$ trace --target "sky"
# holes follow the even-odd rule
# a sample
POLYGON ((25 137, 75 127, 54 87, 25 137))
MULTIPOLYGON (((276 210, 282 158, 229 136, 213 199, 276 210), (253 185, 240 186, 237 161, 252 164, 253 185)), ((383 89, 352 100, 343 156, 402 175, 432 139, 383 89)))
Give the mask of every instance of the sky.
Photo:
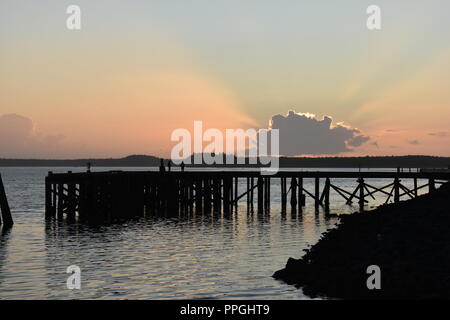
POLYGON ((287 130, 281 135, 299 143, 287 153, 291 155, 332 155, 347 156, 420 154, 450 156, 450 18, 450 2, 445 0, 404 0, 394 1, 370 0, 315 1, 223 0, 160 0, 146 1, 90 0, 52 1, 0 0, 0 157, 43 158, 117 157, 135 154, 169 155, 174 143, 170 139, 172 131, 179 128, 193 129, 194 120, 202 120, 204 128, 216 128, 223 131, 228 128, 267 128, 275 122, 287 130), (81 8, 81 30, 68 30, 66 8, 73 3, 81 8), (373 3, 381 8, 381 30, 368 30, 366 8, 373 3), (330 148, 314 148, 319 143, 330 148))

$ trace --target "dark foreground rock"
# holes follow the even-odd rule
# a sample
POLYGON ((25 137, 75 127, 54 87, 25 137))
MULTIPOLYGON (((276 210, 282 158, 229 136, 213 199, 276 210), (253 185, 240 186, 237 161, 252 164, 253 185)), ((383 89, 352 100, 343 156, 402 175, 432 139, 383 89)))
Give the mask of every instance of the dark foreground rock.
POLYGON ((305 294, 314 297, 318 296, 335 298, 356 299, 450 299, 450 185, 446 184, 433 193, 421 196, 415 199, 382 206, 370 212, 358 213, 343 217, 339 226, 329 231, 299 260, 290 257, 285 268, 276 272, 273 277, 302 288, 305 294), (381 290, 368 290, 366 282, 370 274, 365 273, 369 265, 378 265, 381 270, 381 290))

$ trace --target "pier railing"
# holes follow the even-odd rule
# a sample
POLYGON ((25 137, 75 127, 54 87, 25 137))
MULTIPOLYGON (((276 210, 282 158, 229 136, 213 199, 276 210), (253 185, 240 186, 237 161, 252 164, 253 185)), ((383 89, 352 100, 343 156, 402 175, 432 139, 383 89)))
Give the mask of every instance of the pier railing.
POLYGON ((271 192, 279 192, 281 200, 281 211, 286 212, 289 203, 292 211, 302 212, 307 198, 313 201, 317 211, 321 207, 328 213, 330 206, 330 192, 334 192, 350 204, 357 202, 361 211, 377 195, 384 195, 387 201, 397 202, 406 198, 413 198, 419 196, 419 190, 433 192, 437 186, 450 180, 450 172, 396 172, 284 171, 271 176, 263 175, 259 172, 239 171, 218 171, 214 172, 200 171, 145 172, 140 171, 107 171, 109 172, 63 173, 49 173, 45 180, 45 187, 46 218, 84 219, 89 220, 123 218, 147 215, 157 215, 176 216, 180 214, 222 212, 227 215, 237 209, 238 204, 245 196, 248 211, 262 213, 270 211, 271 192), (354 187, 350 192, 338 184, 344 180, 353 181, 354 187), (370 181, 374 179, 388 179, 392 181, 383 186, 376 186, 370 181), (306 179, 313 179, 314 190, 308 190, 304 187, 306 179), (278 178, 280 186, 276 191, 272 184, 278 178), (407 187, 404 182, 411 179, 413 187, 407 187), (245 185, 244 191, 237 184, 245 185))

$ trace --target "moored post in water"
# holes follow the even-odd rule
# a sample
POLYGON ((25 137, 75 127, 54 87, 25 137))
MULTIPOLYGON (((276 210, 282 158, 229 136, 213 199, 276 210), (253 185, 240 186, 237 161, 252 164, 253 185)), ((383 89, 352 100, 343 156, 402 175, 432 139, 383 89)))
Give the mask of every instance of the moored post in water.
POLYGON ((8 203, 5 190, 2 179, 1 174, 0 175, 0 202, 1 218, 0 223, 3 223, 4 227, 4 228, 8 228, 12 226, 14 224, 13 221, 11 214, 10 208, 8 203))

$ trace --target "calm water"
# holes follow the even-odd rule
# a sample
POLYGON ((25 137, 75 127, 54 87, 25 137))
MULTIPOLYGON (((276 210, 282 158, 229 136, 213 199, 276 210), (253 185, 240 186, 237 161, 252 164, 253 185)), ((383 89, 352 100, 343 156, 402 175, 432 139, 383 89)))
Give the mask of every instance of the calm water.
MULTIPOLYGON (((305 213, 297 215, 280 213, 279 185, 273 184, 271 215, 247 215, 245 196, 240 205, 238 213, 230 217, 211 216, 176 219, 147 218, 122 224, 93 227, 84 225, 61 223, 46 223, 44 217, 44 177, 50 169, 55 172, 80 171, 80 168, 0 168, 15 222, 13 229, 0 237, 0 299, 192 299, 308 299, 301 291, 272 278, 273 272, 283 267, 289 257, 300 257, 303 250, 317 241, 322 233, 336 224, 338 218, 325 218, 323 213, 315 214, 308 198, 305 213), (82 290, 67 290, 66 285, 68 265, 77 265, 81 268, 82 290)), ((332 212, 349 213, 357 209, 345 205, 344 200, 331 193, 332 212)), ((355 187, 354 181, 346 180, 338 184, 349 190, 355 187)), ((379 186, 390 183, 382 180, 373 180, 372 185, 379 186)), ((305 180, 305 187, 313 191, 312 181, 305 180)), ((382 202, 383 198, 370 204, 375 205, 382 202)))

